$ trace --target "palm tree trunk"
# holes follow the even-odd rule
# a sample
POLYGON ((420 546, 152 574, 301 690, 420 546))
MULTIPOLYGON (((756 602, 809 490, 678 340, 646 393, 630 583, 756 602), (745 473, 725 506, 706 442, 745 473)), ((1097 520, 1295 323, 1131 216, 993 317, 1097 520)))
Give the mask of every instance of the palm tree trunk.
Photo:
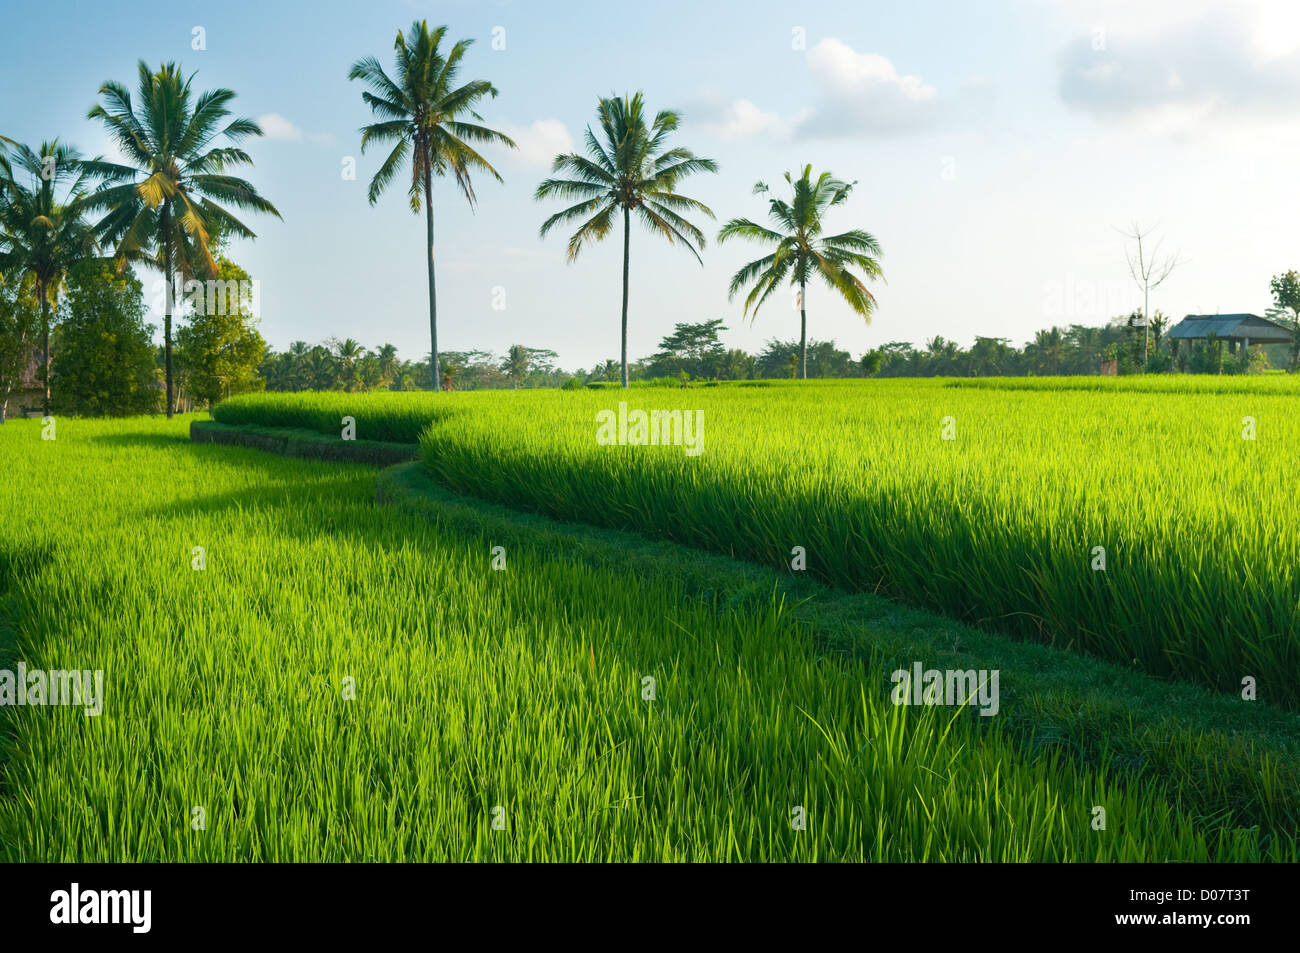
POLYGON ((44 390, 43 403, 43 415, 49 417, 51 410, 50 365, 50 351, 49 347, 50 331, 50 323, 48 293, 46 285, 42 281, 37 287, 42 317, 43 350, 42 368, 44 390))
POLYGON ((801 339, 800 340, 800 375, 801 379, 807 379, 806 354, 806 308, 805 295, 806 287, 805 282, 801 281, 800 286, 801 339))
POLYGON ((628 388, 629 384, 628 363, 627 364, 629 274, 630 214, 628 208, 624 206, 624 244, 623 267, 623 284, 621 330, 621 382, 623 388, 628 388))
POLYGON ((161 215, 161 223, 164 281, 164 345, 166 418, 171 419, 175 411, 172 341, 173 280, 170 241, 170 225, 169 204, 164 202, 161 215))
POLYGON ((427 264, 429 303, 429 314, 431 338, 431 368, 435 392, 441 390, 440 366, 437 339, 436 322, 436 297, 434 255, 434 224, 431 188, 431 170, 427 160, 424 165, 424 183, 428 261, 427 264))

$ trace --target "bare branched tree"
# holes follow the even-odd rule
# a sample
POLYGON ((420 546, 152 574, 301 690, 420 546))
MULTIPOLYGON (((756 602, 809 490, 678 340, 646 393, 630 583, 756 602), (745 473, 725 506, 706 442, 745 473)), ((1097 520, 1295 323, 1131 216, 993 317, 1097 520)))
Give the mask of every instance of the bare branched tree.
POLYGON ((1126 256, 1131 275, 1144 296, 1143 316, 1144 332, 1143 363, 1144 369, 1149 356, 1150 327, 1149 294, 1166 280, 1180 262, 1177 255, 1161 255, 1162 238, 1157 239, 1148 254, 1143 244, 1154 233, 1155 227, 1144 229, 1134 222, 1130 231, 1118 230, 1128 239, 1132 240, 1136 246, 1135 252, 1126 245, 1126 256))

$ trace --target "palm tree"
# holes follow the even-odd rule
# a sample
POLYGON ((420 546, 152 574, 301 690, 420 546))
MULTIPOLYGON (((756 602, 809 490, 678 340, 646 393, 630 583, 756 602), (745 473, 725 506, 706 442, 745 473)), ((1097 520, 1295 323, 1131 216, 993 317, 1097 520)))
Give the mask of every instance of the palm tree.
POLYGON ((1025 347, 1026 356, 1033 362, 1036 371, 1042 374, 1053 375, 1058 374, 1065 359, 1065 338, 1060 328, 1055 327, 1036 332, 1034 341, 1025 347))
POLYGON ((79 151, 56 141, 42 143, 38 152, 5 137, 0 138, 14 150, 12 160, 0 151, 0 273, 10 272, 31 283, 41 310, 43 409, 48 416, 51 408, 50 375, 50 346, 51 310, 56 306, 68 267, 96 253, 94 233, 83 217, 86 198, 86 175, 79 151), (15 166, 32 177, 30 186, 17 181, 15 166), (60 197, 59 186, 66 181, 67 187, 60 197))
POLYGON ((142 60, 138 65, 138 104, 122 84, 109 80, 98 89, 104 101, 91 108, 87 117, 101 120, 129 165, 90 160, 83 165, 105 183, 88 202, 106 213, 98 226, 101 242, 114 245, 119 268, 136 260, 161 270, 165 284, 164 343, 167 417, 174 414, 172 334, 174 276, 216 278, 219 271, 210 249, 214 233, 254 239, 256 234, 219 202, 280 217, 279 212, 246 181, 226 173, 229 168, 252 164, 251 157, 237 145, 247 137, 263 135, 259 126, 247 117, 226 121, 234 92, 223 87, 192 97, 193 74, 186 78, 175 63, 166 63, 155 73, 142 60), (211 145, 223 136, 228 146, 211 145))
POLYGON ((505 372, 512 382, 514 388, 516 389, 527 374, 530 361, 528 350, 524 345, 512 345, 509 349, 507 357, 501 365, 501 370, 505 372))
POLYGON ((538 201, 552 196, 581 201, 548 218, 539 229, 543 238, 557 224, 586 219, 568 242, 568 261, 574 261, 588 241, 604 239, 612 230, 616 213, 622 210, 623 234, 623 271, 621 385, 628 387, 627 346, 630 222, 633 211, 650 230, 662 234, 670 242, 679 241, 703 264, 697 250, 705 246, 705 235, 679 213, 693 210, 714 217, 709 207, 676 191, 679 181, 694 173, 718 171, 715 160, 700 158, 683 147, 666 148, 668 138, 681 124, 678 113, 661 110, 647 127, 642 92, 629 97, 600 99, 597 114, 605 142, 600 142, 588 126, 586 133, 586 156, 573 153, 556 156, 551 173, 567 177, 543 180, 534 195, 538 201))
POLYGON ((349 337, 342 341, 334 341, 334 351, 339 361, 339 379, 344 390, 350 392, 358 381, 357 370, 358 363, 366 352, 364 347, 357 341, 349 337))
POLYGON ((379 369, 383 382, 383 387, 391 387, 398 377, 400 366, 397 354, 397 348, 390 343, 386 343, 375 353, 379 363, 379 369))
POLYGON ((502 133, 462 119, 467 117, 483 122, 475 107, 485 97, 496 97, 498 90, 490 83, 479 79, 456 86, 460 62, 473 40, 461 39, 445 54, 439 49, 448 28, 441 26, 430 32, 426 20, 412 23, 409 39, 399 31, 395 40, 396 80, 390 78, 374 56, 358 60, 349 71, 349 80, 364 80, 370 88, 361 96, 380 120, 362 128, 361 148, 363 153, 371 142, 396 143, 370 182, 368 197, 372 207, 409 154, 412 166, 408 200, 413 212, 425 211, 430 325, 434 390, 440 389, 439 359, 437 343, 432 178, 450 173, 472 209, 477 199, 471 181, 471 171, 480 169, 502 183, 501 175, 469 143, 494 143, 517 148, 512 139, 502 133))
MULTIPOLYGON (((800 350, 800 377, 806 379, 806 287, 809 279, 817 276, 843 297, 853 310, 869 322, 876 301, 866 286, 850 269, 855 266, 869 279, 883 278, 878 258, 882 253, 876 238, 860 228, 831 236, 823 236, 823 215, 830 209, 846 202, 855 183, 839 182, 827 171, 812 181, 812 165, 806 165, 798 181, 787 172, 784 177, 793 189, 791 202, 770 198, 768 216, 775 229, 765 227, 746 219, 732 219, 720 230, 719 244, 736 237, 776 246, 771 254, 747 264, 733 276, 728 294, 733 298, 747 285, 754 284, 744 304, 747 317, 752 305, 755 318, 763 302, 784 282, 797 286, 801 325, 800 350)), ((761 182, 754 185, 753 194, 768 194, 768 186, 761 182)))
POLYGON ((290 368, 288 374, 289 389, 296 391, 302 390, 308 384, 306 362, 310 347, 305 341, 298 340, 291 343, 286 355, 290 363, 290 368))
POLYGON ((338 366, 332 352, 326 346, 318 345, 311 349, 306 358, 305 364, 310 390, 331 390, 336 389, 338 382, 338 366))

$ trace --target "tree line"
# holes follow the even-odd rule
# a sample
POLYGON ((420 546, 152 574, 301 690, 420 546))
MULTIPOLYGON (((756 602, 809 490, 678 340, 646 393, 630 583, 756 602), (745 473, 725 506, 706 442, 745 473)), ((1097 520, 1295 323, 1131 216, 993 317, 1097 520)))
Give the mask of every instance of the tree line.
MULTIPOLYGON (((162 310, 163 409, 171 417, 181 396, 178 364, 179 335, 173 333, 180 290, 220 278, 216 253, 222 239, 255 239, 244 213, 280 214, 273 204, 234 171, 254 163, 243 143, 264 133, 254 120, 231 116, 232 90, 222 88, 199 93, 178 64, 166 62, 156 70, 140 61, 136 94, 114 79, 103 83, 86 117, 99 121, 125 160, 90 159, 57 140, 33 148, 0 136, 0 281, 8 288, 0 380, 4 401, 28 370, 25 352, 39 347, 43 412, 54 407, 51 345, 70 273, 95 257, 110 261, 119 277, 136 265, 159 272, 166 289, 162 310)), ((372 205, 399 175, 409 175, 407 203, 425 219, 430 344, 428 386, 440 390, 461 373, 485 378, 497 365, 468 354, 444 371, 438 343, 433 178, 449 176, 472 209, 476 204, 475 175, 503 180, 480 147, 517 148, 510 137, 485 125, 477 109, 499 93, 491 81, 459 79, 472 39, 449 42, 446 29, 418 21, 396 35, 392 74, 373 55, 355 61, 347 76, 365 85, 360 97, 376 118, 360 130, 361 152, 380 145, 387 152, 369 183, 368 198, 372 205)), ((628 383, 627 341, 631 220, 671 243, 683 246, 700 264, 706 236, 689 216, 715 217, 711 209, 679 191, 685 178, 718 171, 717 163, 674 141, 681 117, 671 109, 650 113, 641 92, 598 99, 597 132, 587 127, 584 152, 556 156, 550 177, 536 188, 537 200, 578 200, 541 223, 541 237, 559 225, 577 225, 567 244, 568 260, 622 226, 623 272, 621 380, 628 383)), ((781 285, 799 289, 802 352, 806 351, 807 316, 802 303, 808 281, 820 280, 841 295, 857 313, 869 319, 875 301, 865 282, 881 278, 877 239, 860 229, 825 235, 823 214, 846 202, 854 185, 806 166, 798 177, 786 173, 790 199, 770 198, 767 227, 744 218, 731 219, 718 233, 719 242, 740 238, 768 246, 770 253, 737 272, 730 286, 732 297, 748 289, 744 312, 754 314, 781 285)), ((403 376, 322 344, 330 359, 342 362, 341 386, 401 382, 403 376)), ((206 375, 190 373, 190 399, 243 385, 226 366, 206 375)), ((296 381, 303 373, 299 355, 268 368, 271 374, 296 381)), ((518 387, 525 352, 511 352, 507 380, 518 387)), ((55 344, 67 347, 76 339, 65 334, 55 344)))
MULTIPOLYGON (((474 175, 503 180, 480 147, 516 148, 510 137, 485 125, 477 110, 499 92, 489 81, 459 79, 472 39, 448 42, 447 29, 419 21, 396 35, 392 73, 374 56, 358 59, 348 71, 375 120, 360 129, 361 152, 378 145, 387 150, 367 189, 372 206, 399 175, 406 175, 409 207, 425 219, 430 350, 425 361, 401 362, 390 344, 371 352, 356 341, 296 342, 284 354, 269 353, 247 310, 215 308, 203 290, 248 278, 222 251, 230 240, 257 237, 241 215, 281 215, 237 170, 254 165, 243 144, 263 134, 256 122, 231 114, 232 90, 198 92, 177 63, 138 64, 136 94, 114 79, 102 84, 87 117, 101 123, 124 161, 87 158, 57 139, 33 148, 0 135, 0 421, 36 358, 43 412, 133 412, 160 404, 166 413, 248 389, 390 389, 554 386, 610 379, 616 362, 618 384, 647 377, 858 376, 917 374, 1088 373, 1104 358, 1127 370, 1235 369, 1216 341, 1183 351, 1161 345, 1156 316, 1142 327, 1141 349, 1134 344, 1133 319, 1097 329, 1052 327, 1019 349, 1004 338, 979 337, 968 350, 937 337, 922 349, 898 341, 853 359, 829 342, 808 339, 807 284, 820 281, 869 322, 877 304, 868 283, 883 280, 878 239, 860 227, 831 233, 827 213, 846 204, 856 184, 809 166, 785 174, 784 197, 760 180, 751 191, 767 202, 766 223, 739 216, 722 225, 716 240, 752 242, 766 251, 731 276, 729 298, 743 297, 743 318, 753 320, 772 296, 788 293, 800 316, 798 341, 771 340, 759 355, 722 347, 704 325, 679 324, 656 354, 630 363, 627 354, 632 223, 685 250, 701 265, 707 236, 692 219, 716 217, 710 208, 680 191, 685 179, 718 172, 718 164, 675 141, 682 117, 671 109, 651 113, 641 92, 598 98, 595 126, 585 129, 584 150, 557 156, 534 199, 571 203, 543 220, 538 234, 568 228, 567 260, 619 230, 622 234, 621 352, 597 368, 567 374, 555 367, 553 352, 514 344, 506 354, 439 351, 432 179, 448 175, 471 208, 477 204, 474 175), (153 357, 161 373, 149 374, 142 358, 156 329, 144 323, 136 267, 161 275, 162 346, 153 357)), ((1135 226, 1138 254, 1134 274, 1146 295, 1166 278, 1176 261, 1142 253, 1143 232, 1135 226)), ((1290 271, 1274 280, 1275 315, 1294 324, 1300 321, 1300 283, 1290 271)), ((1245 360, 1265 364, 1268 351, 1257 349, 1245 360)))

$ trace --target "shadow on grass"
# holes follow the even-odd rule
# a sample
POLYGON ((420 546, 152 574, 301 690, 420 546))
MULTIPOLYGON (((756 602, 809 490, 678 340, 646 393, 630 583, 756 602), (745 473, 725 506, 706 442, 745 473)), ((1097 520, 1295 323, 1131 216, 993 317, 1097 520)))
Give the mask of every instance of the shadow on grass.
POLYGON ((97 444, 104 444, 126 448, 149 449, 167 449, 174 450, 190 444, 188 436, 181 434, 172 435, 147 433, 115 433, 90 436, 90 441, 97 444))

